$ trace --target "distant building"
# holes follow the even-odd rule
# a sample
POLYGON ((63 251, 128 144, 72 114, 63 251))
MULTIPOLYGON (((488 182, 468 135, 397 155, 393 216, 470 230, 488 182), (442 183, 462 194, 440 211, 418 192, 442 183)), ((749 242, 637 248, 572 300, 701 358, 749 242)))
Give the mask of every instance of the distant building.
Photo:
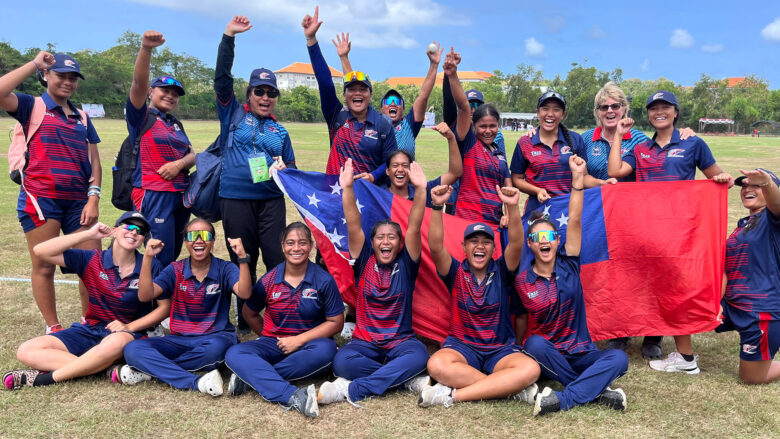
MULTIPOLYGON (((317 89, 318 87, 311 64, 296 62, 274 72, 277 77, 277 84, 280 89, 287 90, 302 86, 312 89, 317 89)), ((337 85, 342 82, 343 74, 337 70, 329 66, 333 82, 337 85)))
MULTIPOLYGON (((482 71, 458 71, 458 76, 461 82, 483 82, 494 75, 488 72, 482 71)), ((423 77, 392 77, 385 80, 385 82, 391 87, 396 87, 400 85, 413 86, 421 86, 425 78, 423 77)), ((444 74, 442 72, 437 75, 435 85, 442 86, 444 74)))

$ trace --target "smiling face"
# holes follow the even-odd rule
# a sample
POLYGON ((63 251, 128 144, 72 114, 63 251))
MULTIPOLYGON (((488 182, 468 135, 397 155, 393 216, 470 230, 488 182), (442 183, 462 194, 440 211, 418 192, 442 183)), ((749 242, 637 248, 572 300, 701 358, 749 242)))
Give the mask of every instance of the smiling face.
MULTIPOLYGON (((534 242, 529 238, 527 241, 530 249, 534 255, 535 260, 545 263, 555 262, 555 260, 559 244, 559 236, 550 242, 546 237, 542 236, 540 242, 534 242)), ((540 231, 555 231, 554 227, 548 223, 542 222, 535 225, 529 230, 529 233, 540 231)))
POLYGON ((354 115, 362 114, 367 112, 371 97, 371 90, 365 85, 361 83, 354 83, 346 87, 344 94, 345 103, 350 112, 354 115))
POLYGON ((397 229, 392 224, 382 224, 377 228, 372 240, 372 246, 377 262, 384 264, 389 264, 397 257, 402 247, 402 241, 397 229))
POLYGON ((386 173, 390 179, 391 186, 397 189, 401 189, 408 185, 409 181, 408 175, 411 162, 406 154, 401 152, 398 152, 391 156, 389 164, 386 169, 386 173))
POLYGON ((79 76, 74 72, 56 72, 48 70, 44 72, 44 77, 47 82, 47 91, 50 96, 59 99, 69 99, 77 89, 79 76))
POLYGON ((492 257, 495 247, 494 239, 488 235, 483 233, 474 233, 464 239, 462 244, 469 266, 472 271, 480 272, 487 269, 488 264, 492 257))
POLYGON ((490 145, 494 140, 497 135, 498 129, 498 122, 495 116, 484 116, 477 121, 474 125, 475 132, 477 139, 485 145, 490 145))
POLYGON ((605 112, 599 108, 597 110, 598 116, 600 124, 603 128, 610 131, 616 129, 619 120, 625 117, 626 112, 625 107, 621 105, 616 111, 610 108, 616 104, 620 105, 622 103, 617 100, 610 97, 600 103, 599 107, 606 105, 610 107, 605 112))
POLYGON ((292 265, 299 266, 304 264, 308 264, 311 251, 313 245, 311 240, 306 234, 303 229, 297 228, 289 231, 282 242, 282 250, 287 264, 292 265))
POLYGON ((130 220, 131 221, 127 221, 115 228, 115 235, 114 244, 119 246, 124 249, 132 251, 140 247, 144 244, 146 228, 144 224, 139 222, 130 220), (141 233, 135 230, 128 230, 122 226, 124 224, 133 225, 138 227, 141 229, 141 233))
POLYGON ((539 120, 541 130, 552 133, 558 133, 558 127, 566 114, 563 107, 559 101, 555 99, 547 99, 537 110, 537 116, 539 120))
POLYGON ((651 125, 657 130, 667 129, 674 126, 674 120, 678 115, 678 111, 672 104, 662 101, 657 101, 647 108, 648 119, 651 125))
MULTIPOLYGON (((390 105, 383 104, 381 108, 382 113, 390 118, 394 124, 399 122, 403 119, 404 115, 404 107, 397 103, 401 99, 396 99, 390 105)), ((387 97, 395 97, 400 98, 399 95, 391 94, 387 97)))
POLYGON ((200 236, 194 241, 184 240, 188 252, 192 260, 199 262, 209 260, 214 244, 214 229, 210 224, 203 221, 195 221, 187 227, 186 232, 195 231, 210 231, 212 235, 212 239, 208 241, 204 241, 200 236))
POLYGON ((766 207, 766 201, 764 197, 762 189, 758 186, 754 185, 744 184, 740 190, 740 195, 743 206, 749 210, 751 214, 755 213, 766 207))
POLYGON ((276 103, 277 99, 276 97, 273 98, 269 97, 269 91, 273 92, 277 91, 273 87, 266 85, 261 85, 255 88, 264 91, 263 96, 257 96, 253 90, 248 97, 248 102, 251 112, 260 117, 270 117, 276 103))
POLYGON ((178 93, 174 87, 154 87, 150 89, 150 105, 163 113, 167 113, 174 110, 178 103, 179 97, 178 93))

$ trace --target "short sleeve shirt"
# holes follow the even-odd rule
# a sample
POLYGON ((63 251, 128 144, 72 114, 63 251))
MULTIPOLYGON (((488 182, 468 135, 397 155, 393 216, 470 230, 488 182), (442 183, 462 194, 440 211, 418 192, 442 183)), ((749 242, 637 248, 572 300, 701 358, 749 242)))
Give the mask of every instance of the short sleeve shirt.
POLYGON ((483 221, 491 225, 499 224, 502 214, 502 203, 496 191, 496 185, 503 187, 506 179, 510 177, 506 156, 493 144, 489 147, 478 140, 472 127, 459 144, 463 160, 463 174, 460 180, 460 186, 457 198, 455 215, 462 218, 473 221, 483 221))
POLYGON ((704 170, 715 164, 716 162, 708 146, 701 138, 695 136, 681 141, 679 131, 675 129, 668 145, 661 147, 655 140, 655 136, 647 141, 636 145, 633 151, 625 155, 623 160, 635 169, 637 182, 691 180, 695 178, 696 169, 704 170))
POLYGON ((415 152, 415 140, 422 126, 423 121, 416 122, 413 107, 402 120, 393 126, 398 150, 406 151, 414 156, 415 152))
MULTIPOLYGON (((585 146, 588 174, 598 179, 605 180, 609 178, 607 171, 608 157, 611 149, 610 140, 603 137, 601 126, 596 128, 585 132, 581 136, 585 146)), ((628 153, 632 151, 637 144, 650 140, 644 133, 636 129, 632 129, 624 135, 621 141, 621 157, 625 157, 628 153)), ((635 180, 634 174, 622 179, 624 181, 631 181, 635 180)))

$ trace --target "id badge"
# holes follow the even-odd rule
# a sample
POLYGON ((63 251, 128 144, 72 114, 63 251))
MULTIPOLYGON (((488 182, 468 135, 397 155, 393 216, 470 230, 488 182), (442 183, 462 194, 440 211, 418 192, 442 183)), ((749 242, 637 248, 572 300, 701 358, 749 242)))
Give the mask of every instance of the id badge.
POLYGON ((248 156, 248 162, 250 170, 252 177, 253 183, 257 183, 269 180, 269 175, 266 154, 261 152, 261 153, 248 156))

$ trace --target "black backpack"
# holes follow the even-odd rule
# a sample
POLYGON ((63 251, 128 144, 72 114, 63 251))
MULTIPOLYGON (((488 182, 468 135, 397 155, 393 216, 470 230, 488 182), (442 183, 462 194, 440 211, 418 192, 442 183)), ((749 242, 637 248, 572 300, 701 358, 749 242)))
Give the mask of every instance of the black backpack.
MULTIPOLYGON (((132 190, 133 190, 132 179, 133 174, 136 168, 141 139, 144 134, 153 126, 157 119, 156 114, 148 111, 141 129, 134 143, 131 143, 129 134, 124 140, 115 159, 115 164, 112 170, 113 177, 112 200, 112 204, 118 209, 126 211, 133 211, 132 190)), ((183 127, 180 121, 171 115, 168 115, 181 130, 186 135, 183 127)))

